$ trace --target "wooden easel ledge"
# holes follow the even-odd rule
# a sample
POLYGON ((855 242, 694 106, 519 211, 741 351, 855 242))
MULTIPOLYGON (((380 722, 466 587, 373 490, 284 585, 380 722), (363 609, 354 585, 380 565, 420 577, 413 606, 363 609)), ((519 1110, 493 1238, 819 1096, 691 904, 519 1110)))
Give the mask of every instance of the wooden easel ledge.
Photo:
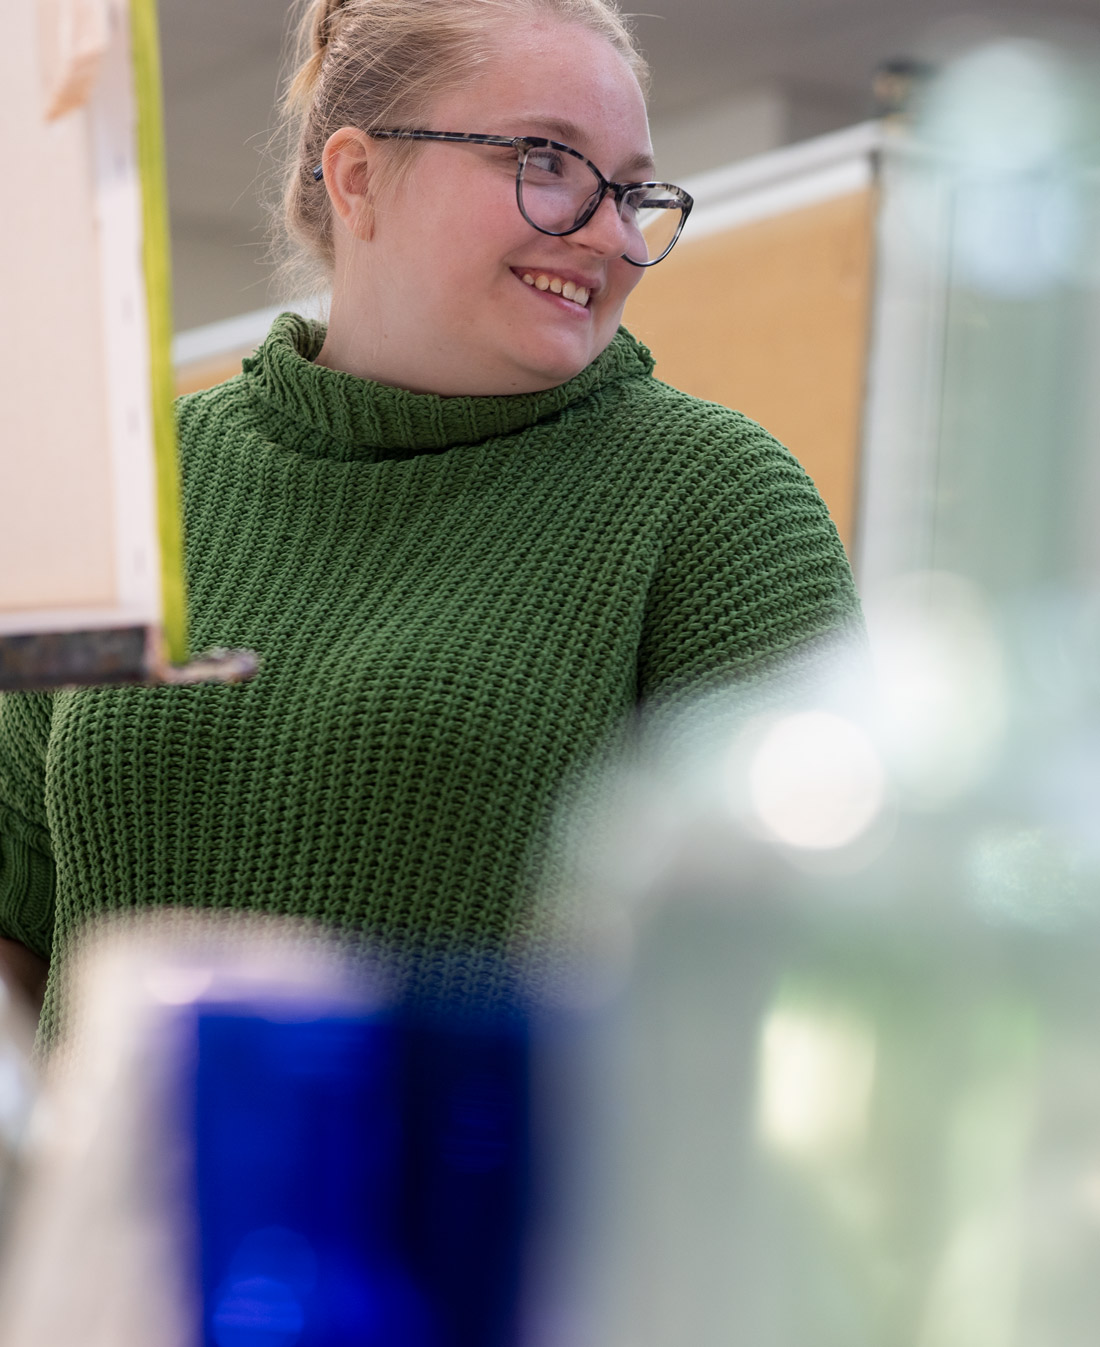
POLYGON ((246 681, 258 671, 260 658, 252 651, 215 648, 179 667, 166 662, 161 634, 154 629, 139 625, 79 631, 40 632, 0 635, 0 691, 22 691, 69 686, 136 684, 187 686, 210 682, 233 683, 246 681))

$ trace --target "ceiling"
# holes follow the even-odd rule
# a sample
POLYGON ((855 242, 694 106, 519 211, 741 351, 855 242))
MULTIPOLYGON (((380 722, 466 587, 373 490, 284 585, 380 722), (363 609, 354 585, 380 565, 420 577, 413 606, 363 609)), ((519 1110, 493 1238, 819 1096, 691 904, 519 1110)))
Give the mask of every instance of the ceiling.
MULTIPOLYGON (((903 55, 925 55, 980 23, 1011 32, 1063 25, 1074 41, 1080 33, 1100 35, 1100 0, 985 0, 975 21, 963 0, 797 0, 649 0, 635 25, 654 72, 651 106, 655 140, 660 150, 662 125, 689 125, 692 117, 729 102, 731 118, 739 100, 761 90, 813 113, 772 123, 779 141, 856 122, 870 113, 870 75, 882 61, 903 55)), ((274 303, 261 205, 266 167, 264 149, 270 135, 289 11, 287 0, 160 0, 169 184, 172 218, 177 330, 184 330, 274 303)), ((729 142, 744 151, 755 146, 735 136, 729 142)))

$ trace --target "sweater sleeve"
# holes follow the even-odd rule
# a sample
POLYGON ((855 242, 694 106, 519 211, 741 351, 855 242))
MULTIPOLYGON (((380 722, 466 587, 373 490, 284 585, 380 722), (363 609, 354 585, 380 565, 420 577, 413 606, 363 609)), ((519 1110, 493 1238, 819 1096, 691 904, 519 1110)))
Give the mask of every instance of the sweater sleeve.
POLYGON ((45 761, 52 701, 50 694, 0 694, 0 936, 17 940, 45 959, 50 957, 54 917, 55 872, 44 804, 45 761))
POLYGON ((643 703, 659 712, 730 697, 744 710, 811 687, 841 651, 862 639, 862 621, 851 572, 840 538, 814 485, 791 454, 758 426, 738 414, 723 412, 704 425, 671 513, 662 560, 650 590, 640 656, 639 689, 643 703))

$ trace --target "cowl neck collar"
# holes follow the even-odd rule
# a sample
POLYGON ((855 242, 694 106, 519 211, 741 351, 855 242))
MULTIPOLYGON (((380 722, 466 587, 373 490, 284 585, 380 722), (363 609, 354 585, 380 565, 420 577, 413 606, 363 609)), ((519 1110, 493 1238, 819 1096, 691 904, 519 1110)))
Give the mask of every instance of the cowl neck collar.
POLYGON ((606 350, 576 377, 561 385, 539 393, 480 397, 449 397, 411 392, 313 364, 326 336, 324 325, 289 312, 278 316, 262 346, 243 363, 244 375, 256 392, 304 429, 311 428, 328 443, 311 443, 308 453, 345 459, 372 459, 441 451, 519 432, 557 415, 565 408, 616 382, 651 375, 655 363, 649 351, 622 327, 606 350))

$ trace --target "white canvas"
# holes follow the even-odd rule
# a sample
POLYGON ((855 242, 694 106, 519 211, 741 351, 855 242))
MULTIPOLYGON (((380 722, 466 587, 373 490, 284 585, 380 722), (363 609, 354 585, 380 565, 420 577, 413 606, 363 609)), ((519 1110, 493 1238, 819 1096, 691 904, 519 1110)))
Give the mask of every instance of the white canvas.
POLYGON ((136 125, 127 0, 24 0, 5 9, 0 56, 0 140, 7 168, 0 232, 0 635, 152 625, 160 622, 160 568, 157 544, 146 297, 142 257, 141 187, 136 158, 136 125))

